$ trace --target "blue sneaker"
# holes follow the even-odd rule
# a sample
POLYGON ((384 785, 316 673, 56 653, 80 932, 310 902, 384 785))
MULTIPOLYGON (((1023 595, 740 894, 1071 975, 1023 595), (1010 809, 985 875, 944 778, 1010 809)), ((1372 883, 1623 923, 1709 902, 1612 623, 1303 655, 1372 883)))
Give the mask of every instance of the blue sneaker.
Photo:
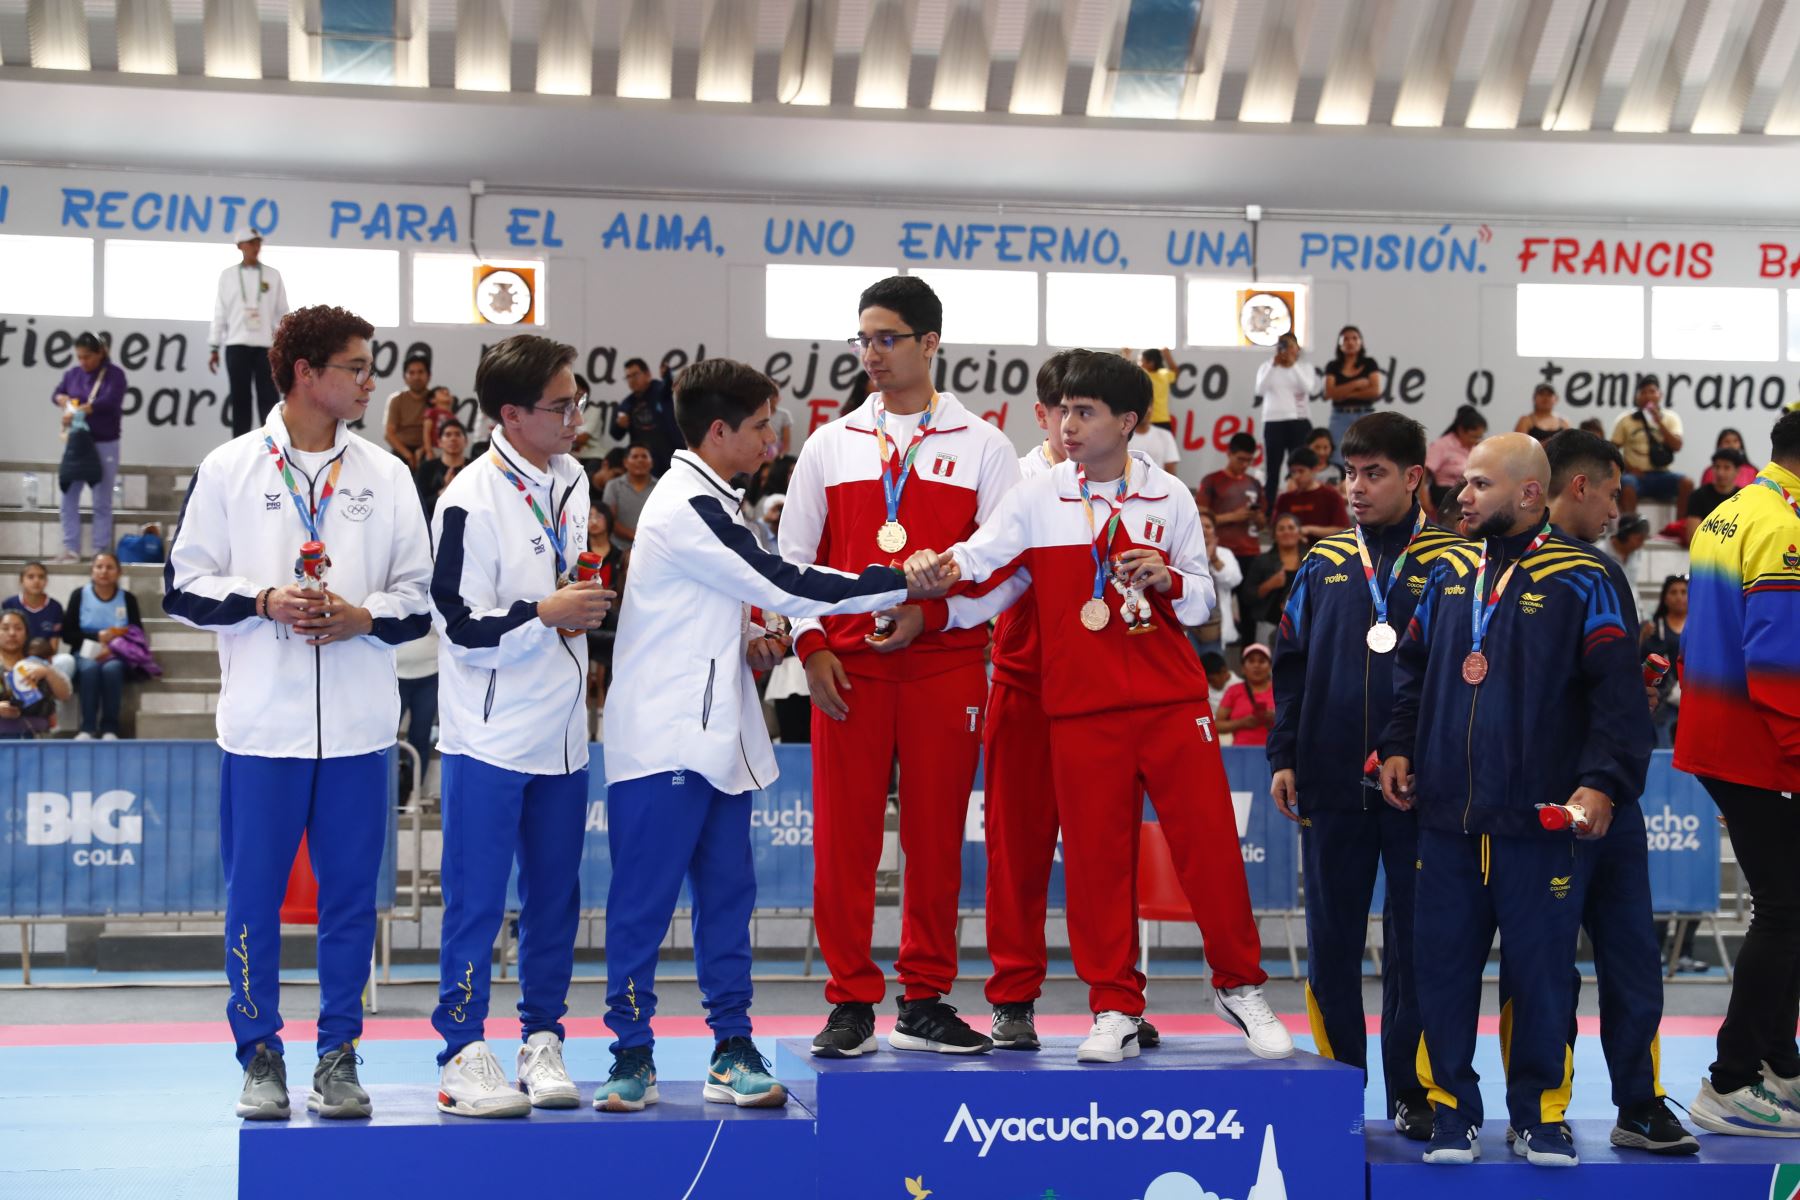
POLYGON ((651 1049, 644 1047, 626 1047, 615 1054, 614 1064, 607 1080, 597 1091, 592 1104, 598 1110, 610 1112, 640 1112, 646 1105, 658 1103, 657 1077, 651 1049))
POLYGON ((1533 1166, 1572 1167, 1580 1163, 1569 1129, 1561 1123, 1545 1123, 1531 1126, 1518 1132, 1513 1144, 1513 1154, 1526 1158, 1533 1166))
POLYGON ((726 1039, 716 1047, 703 1090, 704 1099, 710 1102, 734 1104, 739 1107, 780 1107, 786 1105, 787 1091, 770 1073, 770 1064, 759 1052, 750 1038, 739 1036, 726 1039))
POLYGON ((1434 1113, 1430 1143, 1422 1156, 1423 1162, 1435 1164, 1470 1164, 1480 1157, 1479 1133, 1480 1127, 1471 1123, 1457 1110, 1441 1106, 1434 1113))

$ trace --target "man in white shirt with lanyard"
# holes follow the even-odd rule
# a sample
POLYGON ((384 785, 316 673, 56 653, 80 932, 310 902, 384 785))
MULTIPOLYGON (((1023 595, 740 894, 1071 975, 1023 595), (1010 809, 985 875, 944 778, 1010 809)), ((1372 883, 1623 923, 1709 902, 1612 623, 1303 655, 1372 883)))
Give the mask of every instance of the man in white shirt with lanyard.
POLYGON ((582 426, 572 347, 535 335, 515 335, 489 349, 475 374, 478 403, 494 424, 491 449, 449 484, 434 510, 432 599, 440 635, 440 743, 443 766, 443 887, 445 902, 440 954, 440 993, 432 1024, 444 1038, 437 1099, 440 1111, 471 1117, 523 1117, 534 1107, 569 1108, 580 1102, 561 1049, 580 907, 579 875, 588 802, 587 631, 599 627, 615 596, 594 581, 576 580, 577 557, 586 548, 589 496, 585 472, 569 453, 582 426), (485 1039, 491 949, 507 907, 507 883, 516 858, 518 867, 521 1046, 517 1053, 518 1088, 512 1087, 485 1039))
POLYGON ((325 1118, 368 1117, 372 1107, 358 1080, 356 1049, 377 927, 377 886, 390 815, 391 757, 400 715, 393 647, 426 633, 430 552, 421 507, 403 463, 346 428, 366 410, 373 381, 372 326, 344 309, 320 306, 294 312, 277 330, 269 357, 286 399, 260 430, 211 451, 194 474, 168 554, 163 607, 169 616, 218 636, 222 681, 217 710, 221 799, 220 838, 226 894, 224 965, 230 991, 225 1010, 245 1077, 236 1113, 248 1119, 287 1119, 289 1106, 279 1010, 280 905, 304 833, 318 884, 319 1059, 307 1107, 325 1118))
POLYGON ((230 387, 226 408, 233 436, 242 436, 266 418, 279 396, 268 356, 274 332, 290 310, 281 273, 259 262, 264 234, 253 227, 236 245, 243 259, 220 274, 209 336, 209 371, 218 372, 222 350, 230 387), (256 398, 255 408, 250 407, 253 384, 256 398))

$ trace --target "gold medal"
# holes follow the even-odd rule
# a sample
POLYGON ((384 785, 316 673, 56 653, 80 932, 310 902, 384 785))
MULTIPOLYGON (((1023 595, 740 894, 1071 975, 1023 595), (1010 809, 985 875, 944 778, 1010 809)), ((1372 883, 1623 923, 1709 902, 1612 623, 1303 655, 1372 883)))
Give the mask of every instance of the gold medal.
POLYGON ((905 547, 908 537, 905 527, 897 521, 890 520, 883 523, 877 534, 877 545, 885 553, 897 553, 905 547))
POLYGON ((1103 598, 1091 598, 1083 604, 1080 611, 1080 621, 1086 629, 1097 632, 1105 628, 1109 622, 1111 613, 1103 598))

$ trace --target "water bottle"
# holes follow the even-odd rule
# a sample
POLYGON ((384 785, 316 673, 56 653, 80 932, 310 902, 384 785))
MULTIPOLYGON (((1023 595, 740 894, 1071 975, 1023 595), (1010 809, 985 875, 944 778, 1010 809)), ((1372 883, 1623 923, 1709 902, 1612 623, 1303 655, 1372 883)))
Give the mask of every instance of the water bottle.
POLYGON ((28 471, 23 474, 21 480, 21 507, 27 510, 33 510, 37 508, 39 503, 39 484, 38 475, 34 472, 28 471))

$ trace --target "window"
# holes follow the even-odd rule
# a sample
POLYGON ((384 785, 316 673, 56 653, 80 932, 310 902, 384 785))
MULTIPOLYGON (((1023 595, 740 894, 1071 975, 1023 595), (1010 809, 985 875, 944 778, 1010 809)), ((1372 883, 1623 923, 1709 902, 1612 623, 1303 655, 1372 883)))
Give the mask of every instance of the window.
POLYGON ((1271 347, 1282 334, 1292 332, 1305 347, 1309 340, 1309 288, 1303 283, 1282 281, 1217 278, 1191 278, 1187 279, 1186 345, 1198 347, 1271 347))
POLYGON ((1780 337, 1779 292, 1773 288, 1658 286, 1651 288, 1651 348, 1654 358, 1696 361, 1768 362, 1779 359, 1780 337))
POLYGON ((765 337, 780 340, 834 340, 848 338, 858 331, 858 302, 862 291, 873 283, 899 273, 893 267, 796 264, 768 264, 765 269, 765 337))
POLYGON ((1584 359, 1641 359, 1644 355, 1644 289, 1636 285, 1518 284, 1516 291, 1516 354, 1521 357, 1562 357, 1584 359))
POLYGON ((945 336, 962 345, 993 346, 1034 346, 1038 344, 1039 289, 1037 272, 1022 271, 949 269, 914 269, 907 272, 922 279, 937 293, 944 306, 945 336))
POLYGON ((0 235, 0 312, 47 316, 89 317, 93 315, 93 238, 0 235))
POLYGON ((1176 277, 1169 275, 1051 273, 1046 275, 1046 341, 1052 346, 1127 347, 1172 347, 1176 333, 1176 277))
POLYGON ((546 274, 545 263, 540 260, 477 258, 471 255, 421 254, 412 257, 411 319, 414 324, 480 324, 475 305, 475 268, 480 265, 511 270, 530 269, 535 285, 531 320, 520 324, 541 325, 545 323, 546 274))
MULTIPOLYGON (((219 274, 240 259, 236 248, 205 243, 108 240, 104 252, 104 310, 111 317, 211 322, 219 274)), ((281 273, 292 309, 327 303, 348 309, 382 329, 399 324, 399 252, 384 250, 274 245, 265 249, 264 262, 281 273)))
POLYGON ((1800 289, 1788 289, 1787 294, 1787 356, 1789 360, 1800 360, 1800 289))

